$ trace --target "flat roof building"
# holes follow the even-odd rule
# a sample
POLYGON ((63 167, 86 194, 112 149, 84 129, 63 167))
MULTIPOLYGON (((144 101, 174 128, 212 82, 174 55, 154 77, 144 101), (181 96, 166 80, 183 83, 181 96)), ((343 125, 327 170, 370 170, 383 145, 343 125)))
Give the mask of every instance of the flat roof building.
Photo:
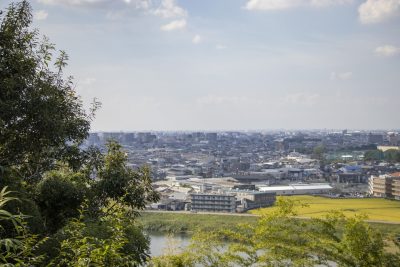
POLYGON ((275 192, 277 196, 278 195, 295 195, 316 194, 324 194, 330 192, 333 188, 328 184, 291 184, 287 186, 258 186, 259 190, 259 191, 266 192, 275 192))
POLYGON ((242 212, 247 210, 265 207, 271 206, 275 203, 276 199, 276 193, 274 192, 263 192, 251 190, 232 190, 228 192, 236 195, 236 196, 237 201, 240 201, 240 204, 237 208, 239 212, 242 212))
POLYGON ((223 194, 201 193, 196 194, 191 194, 191 210, 194 211, 217 212, 225 212, 232 213, 236 212, 236 200, 235 195, 231 194, 223 194))
POLYGON ((393 198, 399 200, 400 200, 400 172, 396 172, 398 173, 394 173, 385 175, 375 176, 371 176, 369 180, 369 190, 371 195, 376 197, 393 198))

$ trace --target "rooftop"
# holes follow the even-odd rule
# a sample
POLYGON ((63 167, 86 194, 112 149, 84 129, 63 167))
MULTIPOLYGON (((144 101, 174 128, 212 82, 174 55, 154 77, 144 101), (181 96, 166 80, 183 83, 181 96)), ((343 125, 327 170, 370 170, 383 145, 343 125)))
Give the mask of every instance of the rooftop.
POLYGON ((315 190, 332 189, 332 187, 328 184, 290 184, 292 185, 284 186, 258 186, 261 192, 262 191, 288 191, 293 190, 291 191, 302 190, 315 190))

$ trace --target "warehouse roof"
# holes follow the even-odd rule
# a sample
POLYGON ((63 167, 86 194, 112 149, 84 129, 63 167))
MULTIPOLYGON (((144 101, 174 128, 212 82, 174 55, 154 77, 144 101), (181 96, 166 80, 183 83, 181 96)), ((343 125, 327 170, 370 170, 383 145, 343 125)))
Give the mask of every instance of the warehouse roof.
POLYGON ((269 192, 278 191, 288 191, 307 190, 328 190, 333 188, 328 184, 290 184, 292 185, 284 186, 258 186, 259 190, 262 191, 271 191, 269 192))

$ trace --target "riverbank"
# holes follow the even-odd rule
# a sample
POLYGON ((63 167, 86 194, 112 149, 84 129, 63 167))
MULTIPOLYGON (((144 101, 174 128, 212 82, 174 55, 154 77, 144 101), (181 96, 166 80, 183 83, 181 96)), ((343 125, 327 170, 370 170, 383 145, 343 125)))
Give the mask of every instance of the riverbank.
POLYGON ((245 223, 255 224, 258 218, 257 216, 238 216, 227 214, 208 214, 188 213, 166 212, 142 212, 139 221, 143 224, 144 230, 153 232, 172 233, 182 233, 189 234, 198 231, 210 231, 226 229, 231 229, 239 224, 247 224, 245 223))
MULTIPOLYGON (((257 216, 241 216, 237 214, 208 214, 190 213, 168 212, 142 212, 138 220, 142 223, 144 230, 165 233, 179 233, 190 234, 197 231, 211 231, 227 229, 231 229, 240 224, 255 224, 259 217, 257 216)), ((400 234, 400 224, 381 223, 375 222, 369 222, 370 226, 385 235, 400 234)))

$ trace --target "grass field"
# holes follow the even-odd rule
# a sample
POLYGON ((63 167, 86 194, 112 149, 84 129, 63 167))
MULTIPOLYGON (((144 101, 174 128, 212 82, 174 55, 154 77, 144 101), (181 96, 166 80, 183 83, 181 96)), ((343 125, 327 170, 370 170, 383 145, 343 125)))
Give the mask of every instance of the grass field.
MULTIPOLYGON (((310 217, 319 218, 324 216, 333 210, 338 210, 343 212, 347 216, 351 216, 357 214, 367 214, 368 220, 389 222, 400 223, 400 201, 391 200, 374 198, 346 199, 334 199, 315 196, 281 196, 284 198, 288 198, 294 200, 298 205, 297 209, 299 217, 310 217), (306 206, 302 206, 304 203, 306 206)), ((270 208, 266 208, 249 211, 253 214, 259 214, 273 210, 276 208, 272 207, 270 208)))

